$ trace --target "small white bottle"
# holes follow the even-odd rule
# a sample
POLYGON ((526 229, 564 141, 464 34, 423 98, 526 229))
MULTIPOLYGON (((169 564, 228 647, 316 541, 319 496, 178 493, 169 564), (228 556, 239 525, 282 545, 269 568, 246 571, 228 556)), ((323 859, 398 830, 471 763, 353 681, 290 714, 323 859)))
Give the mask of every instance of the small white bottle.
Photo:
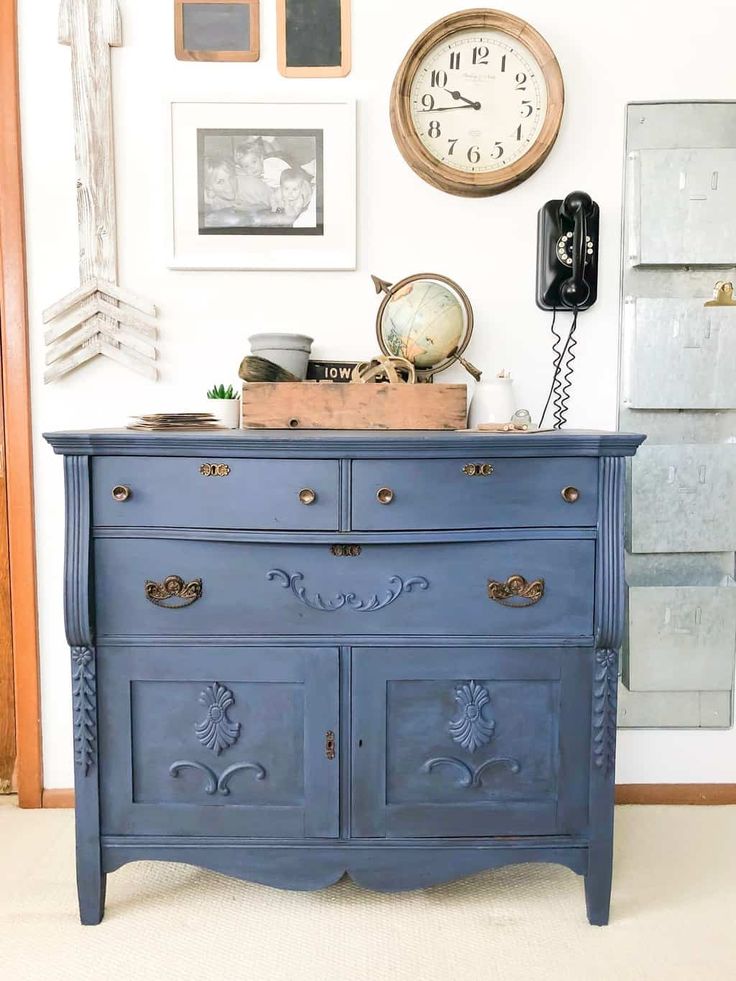
POLYGON ((478 424, 487 423, 508 423, 516 409, 515 399, 513 391, 513 380, 510 372, 503 370, 499 375, 488 381, 481 381, 476 384, 470 407, 469 418, 469 428, 476 428, 478 424))

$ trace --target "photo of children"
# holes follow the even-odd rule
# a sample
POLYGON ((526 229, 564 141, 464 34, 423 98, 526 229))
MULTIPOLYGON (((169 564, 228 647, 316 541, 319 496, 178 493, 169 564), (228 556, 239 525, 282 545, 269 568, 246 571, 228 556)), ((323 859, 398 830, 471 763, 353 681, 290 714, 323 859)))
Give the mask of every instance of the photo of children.
POLYGON ((324 235, 323 200, 323 131, 319 130, 198 130, 199 235, 324 235))

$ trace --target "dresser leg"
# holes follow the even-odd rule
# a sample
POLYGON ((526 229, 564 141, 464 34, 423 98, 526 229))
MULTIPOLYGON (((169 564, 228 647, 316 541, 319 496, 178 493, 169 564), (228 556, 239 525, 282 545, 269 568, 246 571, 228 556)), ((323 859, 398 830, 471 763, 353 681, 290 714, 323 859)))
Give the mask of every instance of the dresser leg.
POLYGON ((86 862, 83 856, 78 855, 77 862, 77 887, 79 906, 80 920, 83 925, 96 925, 100 923, 104 914, 107 874, 99 870, 99 860, 86 862))
POLYGON ((588 871, 585 877, 585 894, 588 919, 591 925, 602 926, 608 925, 609 919, 610 903, 612 880, 612 848, 605 845, 591 845, 589 853, 589 862, 588 871))

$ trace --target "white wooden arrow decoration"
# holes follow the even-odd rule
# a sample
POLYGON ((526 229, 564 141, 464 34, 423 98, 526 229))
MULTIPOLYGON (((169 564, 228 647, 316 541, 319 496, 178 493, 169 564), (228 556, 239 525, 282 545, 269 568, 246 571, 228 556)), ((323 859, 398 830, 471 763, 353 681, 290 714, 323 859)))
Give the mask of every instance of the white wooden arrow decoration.
POLYGON ((156 306, 117 285, 117 249, 112 107, 111 47, 122 45, 120 12, 117 0, 62 0, 59 15, 59 43, 71 46, 80 255, 80 287, 49 307, 43 314, 44 323, 53 325, 44 333, 47 346, 45 381, 52 382, 100 353, 156 381, 156 306))

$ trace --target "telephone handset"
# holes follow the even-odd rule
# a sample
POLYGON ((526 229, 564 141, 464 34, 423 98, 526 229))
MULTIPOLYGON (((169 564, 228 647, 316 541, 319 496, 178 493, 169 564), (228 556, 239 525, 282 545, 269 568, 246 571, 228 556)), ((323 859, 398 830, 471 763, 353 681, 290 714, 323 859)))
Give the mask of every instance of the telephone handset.
POLYGON ((582 311, 590 308, 597 301, 598 265, 599 207, 586 192, 574 191, 563 200, 549 200, 539 212, 538 228, 537 304, 541 309, 582 311))

